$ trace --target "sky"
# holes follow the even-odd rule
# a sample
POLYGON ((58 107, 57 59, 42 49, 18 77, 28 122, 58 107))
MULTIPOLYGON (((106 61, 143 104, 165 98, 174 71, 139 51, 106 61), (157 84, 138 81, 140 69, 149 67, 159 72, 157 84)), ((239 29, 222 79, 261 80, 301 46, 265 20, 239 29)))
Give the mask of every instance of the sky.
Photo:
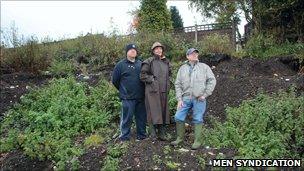
MULTIPOLYGON (((51 38, 52 40, 56 40, 68 38, 73 38, 82 35, 84 35, 89 32, 96 33, 108 33, 113 30, 113 27, 117 28, 120 34, 128 34, 128 29, 132 20, 132 16, 129 12, 138 8, 140 4, 139 1, 68 1, 5 1, 1 0, 1 31, 9 30, 9 29, 13 24, 18 29, 18 33, 27 37, 34 35, 40 40, 47 37, 51 38)), ((212 20, 207 20, 201 16, 201 14, 194 9, 190 9, 188 1, 168 1, 166 6, 176 6, 183 20, 185 26, 192 26, 196 24, 201 24, 212 23, 212 20)), ((241 34, 242 32, 244 23, 243 21, 241 27, 241 34)))

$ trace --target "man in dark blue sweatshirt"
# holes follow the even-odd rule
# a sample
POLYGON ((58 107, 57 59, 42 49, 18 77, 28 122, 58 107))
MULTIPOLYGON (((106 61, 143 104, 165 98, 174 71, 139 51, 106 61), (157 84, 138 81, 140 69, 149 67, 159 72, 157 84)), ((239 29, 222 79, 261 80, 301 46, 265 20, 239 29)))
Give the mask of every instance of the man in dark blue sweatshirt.
POLYGON ((112 76, 112 82, 119 91, 119 95, 122 102, 122 109, 120 125, 120 129, 121 133, 119 138, 122 141, 130 140, 131 124, 132 126, 133 115, 135 115, 136 127, 137 136, 136 137, 137 140, 141 140, 146 138, 146 121, 147 123, 146 114, 145 104, 144 97, 144 83, 140 81, 140 73, 141 69, 142 61, 138 59, 137 54, 138 56, 138 50, 135 44, 128 44, 126 47, 126 57, 117 63, 114 69, 112 76))

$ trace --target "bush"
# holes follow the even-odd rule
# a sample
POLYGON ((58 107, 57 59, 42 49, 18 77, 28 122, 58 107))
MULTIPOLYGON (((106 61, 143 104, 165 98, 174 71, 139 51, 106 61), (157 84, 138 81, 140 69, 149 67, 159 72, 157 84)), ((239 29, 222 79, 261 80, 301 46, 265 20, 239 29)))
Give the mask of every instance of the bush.
POLYGON ((177 103, 177 101, 175 91, 175 85, 174 85, 178 70, 183 63, 181 62, 173 62, 172 65, 172 75, 171 84, 171 88, 169 92, 169 101, 168 99, 169 106, 169 110, 171 115, 174 115, 176 111, 177 103))
POLYGON ((69 61, 65 60, 62 60, 54 59, 51 64, 48 68, 48 69, 51 73, 52 75, 57 76, 69 75, 73 74, 76 70, 76 66, 71 62, 73 61, 67 60, 69 61))
POLYGON ((18 29, 13 23, 10 29, 5 29, 1 30, 1 58, 0 56, 1 67, 8 68, 12 69, 18 72, 23 71, 34 73, 39 73, 39 71, 44 70, 48 67, 49 63, 49 59, 47 55, 47 49, 42 48, 38 44, 38 37, 32 36, 26 39, 18 34, 18 29))
POLYGON ((277 56, 294 54, 302 60, 304 59, 303 53, 304 49, 304 44, 302 43, 291 43, 287 41, 283 43, 277 43, 275 39, 272 35, 268 35, 258 34, 259 35, 252 36, 246 44, 244 49, 245 53, 246 56, 250 56, 262 59, 266 59, 277 56))
POLYGON ((32 38, 33 39, 29 39, 26 43, 14 48, 4 48, 0 50, 4 53, 1 56, 1 66, 4 66, 12 68, 16 71, 18 72, 23 71, 34 73, 39 73, 40 71, 44 71, 49 65, 50 64, 50 60, 48 57, 45 49, 38 45, 38 43, 36 39, 32 38))
POLYGON ((266 50, 267 50, 275 45, 275 39, 271 36, 265 36, 262 34, 258 34, 260 35, 252 36, 250 39, 246 44, 245 46, 245 50, 247 54, 247 55, 260 58, 264 58, 265 56, 264 54, 266 50))
POLYGON ((204 40, 198 42, 197 47, 200 52, 204 54, 216 53, 221 54, 226 54, 231 55, 234 50, 232 49, 234 49, 231 44, 231 41, 228 35, 221 35, 217 33, 215 33, 205 37, 204 40))
POLYGON ((289 92, 281 92, 271 96, 263 94, 259 94, 255 99, 245 101, 238 107, 233 108, 228 106, 227 111, 227 121, 222 124, 214 120, 212 125, 213 129, 204 129, 203 139, 206 144, 220 148, 221 147, 226 147, 238 149, 238 157, 251 159, 264 158, 268 158, 272 159, 279 158, 304 158, 303 153, 301 153, 301 149, 304 145, 304 136, 303 132, 304 126, 304 96, 296 96, 293 89, 289 92))
MULTIPOLYGON (((74 139, 81 134, 88 134, 92 133, 98 129, 108 127, 117 114, 113 113, 118 111, 115 99, 113 99, 114 93, 117 97, 117 91, 108 84, 103 81, 96 89, 89 89, 85 83, 77 83, 74 78, 67 78, 53 79, 48 86, 33 91, 21 98, 20 104, 15 105, 12 109, 7 112, 4 119, 1 124, 1 136, 0 151, 3 152, 18 148, 22 149, 24 153, 32 157, 37 157, 42 160, 48 159, 56 162, 56 166, 63 170, 67 163, 77 167, 78 158, 83 152, 83 145, 76 145, 74 139)), ((87 142, 91 139, 89 138, 87 142)))
POLYGON ((169 107, 170 115, 174 116, 177 108, 177 101, 176 97, 175 92, 172 88, 169 92, 169 101, 168 99, 169 107))
POLYGON ((138 44, 140 55, 143 59, 145 59, 151 56, 151 47, 154 42, 159 41, 165 46, 165 53, 167 58, 177 61, 181 59, 184 60, 186 50, 193 44, 185 42, 187 41, 181 36, 170 33, 156 33, 152 34, 147 32, 142 32, 135 35, 125 36, 110 35, 106 36, 102 34, 81 36, 77 38, 44 43, 40 44, 36 39, 31 40, 30 38, 28 44, 24 43, 13 48, 1 47, 1 53, 3 53, 3 58, 1 58, 1 65, 6 65, 15 69, 18 71, 20 70, 37 72, 49 69, 56 75, 62 75, 63 72, 71 72, 74 68, 69 61, 76 61, 81 55, 88 59, 89 65, 93 67, 92 69, 95 70, 106 65, 112 65, 117 63, 121 59, 125 57, 125 46, 130 43, 138 44))
POLYGON ((90 104, 101 109, 106 109, 106 111, 110 114, 111 118, 111 120, 118 120, 120 116, 121 108, 121 103, 119 97, 118 91, 116 89, 111 83, 107 81, 102 79, 95 88, 91 89, 90 104))
POLYGON ((145 59, 151 56, 151 47, 154 42, 158 41, 162 43, 165 47, 165 53, 166 57, 172 60, 178 60, 185 57, 185 53, 190 44, 187 44, 185 40, 180 36, 169 33, 155 33, 153 34, 145 32, 142 32, 135 35, 123 36, 112 35, 108 36, 100 35, 90 35, 78 38, 74 40, 74 44, 71 43, 72 40, 64 41, 60 42, 61 46, 60 51, 55 55, 60 56, 67 56, 63 58, 64 60, 74 58, 81 55, 87 56, 89 60, 91 65, 95 68, 99 68, 101 66, 115 64, 121 59, 125 57, 125 46, 130 43, 134 43, 138 45, 140 56, 141 58, 145 59))
POLYGON ((125 53, 124 49, 126 45, 126 44, 130 43, 128 38, 126 38, 120 37, 115 35, 107 37, 102 35, 93 35, 91 36, 81 37, 80 41, 85 43, 86 45, 81 48, 81 54, 84 54, 90 57, 90 61, 95 67, 99 67, 104 65, 115 64, 120 59, 124 57, 125 57, 125 53))

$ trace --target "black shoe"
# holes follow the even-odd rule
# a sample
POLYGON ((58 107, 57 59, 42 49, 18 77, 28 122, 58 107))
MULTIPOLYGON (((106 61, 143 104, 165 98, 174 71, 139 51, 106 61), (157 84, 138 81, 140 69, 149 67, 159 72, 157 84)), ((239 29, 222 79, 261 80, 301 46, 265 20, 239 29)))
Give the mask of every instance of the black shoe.
POLYGON ((148 139, 148 137, 146 136, 144 137, 138 137, 137 136, 136 141, 140 141, 148 139))

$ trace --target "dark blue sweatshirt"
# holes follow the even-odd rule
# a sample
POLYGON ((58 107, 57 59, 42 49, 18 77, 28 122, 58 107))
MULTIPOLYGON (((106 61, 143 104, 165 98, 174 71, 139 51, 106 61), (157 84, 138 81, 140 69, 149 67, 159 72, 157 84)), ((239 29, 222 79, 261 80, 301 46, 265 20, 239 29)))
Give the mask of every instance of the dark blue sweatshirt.
POLYGON ((120 98, 123 99, 129 99, 127 100, 136 99, 143 99, 144 97, 144 83, 140 81, 140 73, 141 69, 142 61, 136 58, 135 62, 131 62, 126 58, 118 62, 114 68, 112 75, 112 82, 117 89, 119 90, 120 98))

